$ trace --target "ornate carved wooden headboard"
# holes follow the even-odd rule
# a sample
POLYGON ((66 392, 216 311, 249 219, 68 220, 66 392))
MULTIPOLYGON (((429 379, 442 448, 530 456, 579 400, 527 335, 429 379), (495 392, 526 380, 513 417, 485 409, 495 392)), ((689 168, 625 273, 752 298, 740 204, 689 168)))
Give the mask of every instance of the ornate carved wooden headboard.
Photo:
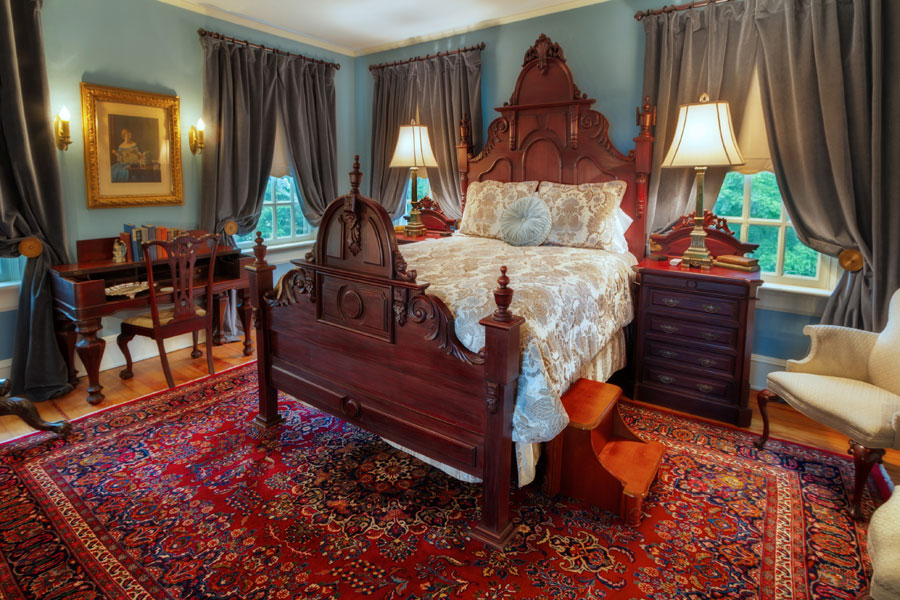
POLYGON ((637 108, 637 124, 640 128, 635 149, 624 154, 617 150, 608 137, 609 122, 603 114, 590 108, 595 101, 579 90, 567 65, 561 47, 543 34, 525 54, 523 66, 509 102, 496 109, 501 115, 489 125, 486 144, 479 156, 472 155, 470 124, 465 119, 460 126, 460 141, 457 146, 464 211, 468 182, 473 181, 494 180, 503 182, 536 180, 572 184, 622 180, 629 184, 621 206, 634 220, 626 235, 631 250, 640 260, 644 255, 646 236, 645 213, 655 119, 655 110, 646 98, 643 107, 637 108))

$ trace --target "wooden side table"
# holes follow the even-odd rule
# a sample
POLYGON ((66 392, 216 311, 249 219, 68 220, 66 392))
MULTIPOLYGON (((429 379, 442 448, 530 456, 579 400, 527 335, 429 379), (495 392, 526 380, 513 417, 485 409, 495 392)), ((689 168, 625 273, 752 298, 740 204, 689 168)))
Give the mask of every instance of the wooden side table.
POLYGON ((746 272, 714 267, 707 271, 671 266, 669 262, 646 259, 635 266, 637 294, 636 340, 634 347, 634 398, 745 427, 750 425, 752 411, 748 406, 750 364, 755 306, 762 281, 759 272, 746 272))

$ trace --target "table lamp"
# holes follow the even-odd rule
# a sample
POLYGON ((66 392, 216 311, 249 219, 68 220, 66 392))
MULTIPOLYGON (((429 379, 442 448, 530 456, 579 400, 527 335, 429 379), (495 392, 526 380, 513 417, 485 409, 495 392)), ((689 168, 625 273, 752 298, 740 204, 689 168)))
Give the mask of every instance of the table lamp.
POLYGON ((662 167, 693 167, 696 174, 696 205, 690 245, 682 257, 682 264, 708 269, 713 262, 705 242, 703 196, 704 179, 707 168, 717 166, 735 166, 744 164, 744 160, 738 147, 732 125, 728 101, 709 102, 709 95, 705 93, 700 96, 699 102, 680 106, 674 138, 662 163, 662 167))
POLYGON ((420 167, 438 167, 437 163, 433 153, 427 127, 422 125, 417 125, 414 118, 409 126, 401 126, 396 147, 389 167, 409 167, 411 182, 411 209, 408 223, 405 230, 408 237, 420 237, 425 235, 426 229, 422 222, 417 193, 417 172, 420 167))

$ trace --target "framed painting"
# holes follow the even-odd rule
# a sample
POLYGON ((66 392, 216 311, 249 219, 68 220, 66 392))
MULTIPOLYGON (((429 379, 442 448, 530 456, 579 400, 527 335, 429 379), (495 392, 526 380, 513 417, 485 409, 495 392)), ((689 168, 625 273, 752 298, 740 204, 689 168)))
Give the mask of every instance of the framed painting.
POLYGON ((81 88, 87 195, 88 208, 154 205, 183 205, 179 108, 179 97, 82 83, 81 88))

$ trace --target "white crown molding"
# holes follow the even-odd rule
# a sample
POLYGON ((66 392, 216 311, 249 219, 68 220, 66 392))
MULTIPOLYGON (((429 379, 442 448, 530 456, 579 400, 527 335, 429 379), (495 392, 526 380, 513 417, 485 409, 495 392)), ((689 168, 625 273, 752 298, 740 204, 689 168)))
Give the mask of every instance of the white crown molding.
POLYGON ((207 16, 301 43, 351 57, 359 57, 360 53, 348 48, 299 34, 289 30, 269 25, 226 11, 206 5, 197 4, 189 0, 156 0, 162 3, 207 16))
POLYGON ((516 22, 605 2, 609 0, 571 0, 550 6, 494 19, 485 20, 468 26, 436 32, 428 35, 408 38, 360 50, 356 50, 307 36, 282 28, 266 24, 211 6, 198 4, 190 0, 156 0, 162 3, 287 39, 295 41, 350 57, 359 57, 472 32, 488 28, 516 22))
POLYGON ((355 56, 363 56, 400 48, 426 42, 464 34, 484 29, 539 17, 608 1, 609 0, 571 0, 543 8, 498 18, 485 20, 468 26, 446 30, 427 35, 410 38, 367 48, 357 52, 355 56))

